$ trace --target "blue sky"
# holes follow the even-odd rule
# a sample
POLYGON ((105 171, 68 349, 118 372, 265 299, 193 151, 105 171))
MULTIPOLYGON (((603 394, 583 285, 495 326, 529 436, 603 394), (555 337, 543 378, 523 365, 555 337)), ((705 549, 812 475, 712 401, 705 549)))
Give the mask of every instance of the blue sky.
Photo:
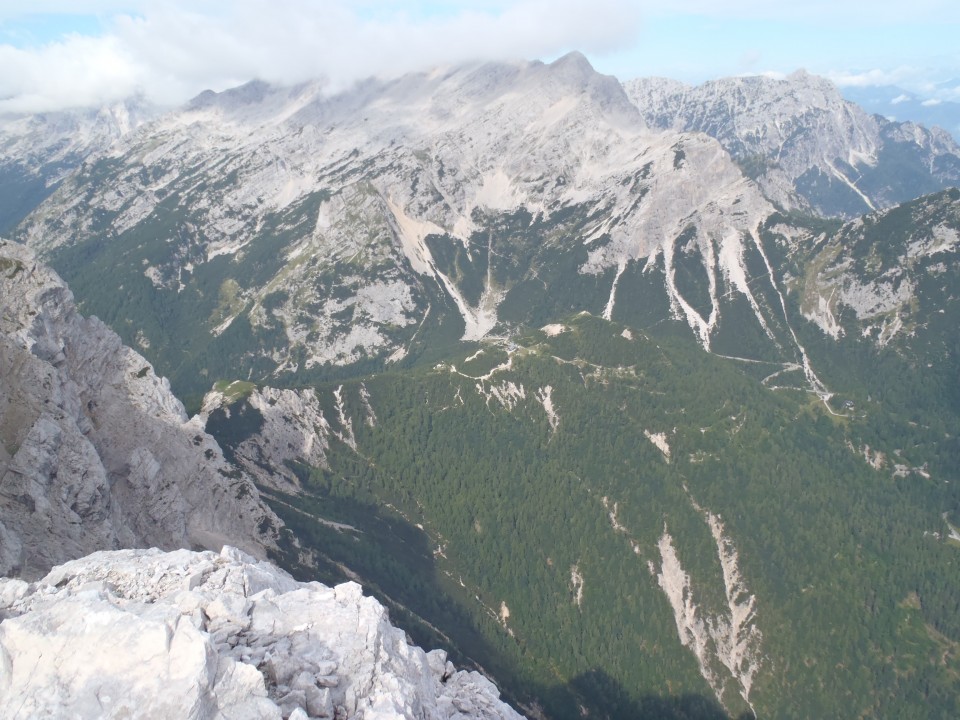
POLYGON ((960 61, 957 24, 921 22, 861 24, 847 22, 832 24, 814 19, 741 18, 677 13, 647 17, 635 47, 620 50, 599 61, 617 74, 623 72, 647 75, 665 75, 696 83, 722 75, 769 72, 788 73, 801 68, 820 74, 861 74, 872 70, 906 78, 908 68, 936 73, 940 67, 948 74, 960 61))
POLYGON ((0 15, 0 110, 36 111, 105 102, 138 92, 162 104, 182 101, 206 88, 221 89, 258 77, 278 83, 324 76, 333 90, 370 75, 387 75, 477 59, 551 59, 573 48, 585 52, 598 70, 624 78, 660 74, 693 83, 733 74, 788 73, 801 67, 847 85, 896 84, 925 97, 960 101, 960 89, 937 85, 960 77, 960 3, 956 0, 806 0, 800 3, 753 0, 591 0, 464 0, 460 2, 406 2, 391 0, 1 0, 0 15))

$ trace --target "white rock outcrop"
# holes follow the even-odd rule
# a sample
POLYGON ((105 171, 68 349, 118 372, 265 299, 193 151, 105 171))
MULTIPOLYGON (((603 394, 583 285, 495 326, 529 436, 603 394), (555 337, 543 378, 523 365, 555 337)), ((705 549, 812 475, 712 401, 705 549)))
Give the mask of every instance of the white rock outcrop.
POLYGON ((215 439, 188 421, 182 405, 145 359, 122 343, 119 337, 98 320, 78 314, 70 291, 53 271, 37 262, 30 249, 0 240, 0 533, 0 574, 37 578, 56 564, 97 551, 133 547, 192 547, 218 549, 228 542, 260 556, 273 543, 281 522, 262 504, 250 478, 225 461, 215 439))
POLYGON ((443 651, 426 652, 407 643, 404 632, 390 625, 386 610, 352 582, 332 588, 316 583, 298 583, 282 571, 228 546, 219 555, 211 552, 136 550, 100 552, 55 568, 38 583, 0 578, 0 717, 159 718, 229 718, 238 720, 328 718, 393 719, 520 718, 516 712, 500 701, 496 687, 480 673, 455 670, 443 651))

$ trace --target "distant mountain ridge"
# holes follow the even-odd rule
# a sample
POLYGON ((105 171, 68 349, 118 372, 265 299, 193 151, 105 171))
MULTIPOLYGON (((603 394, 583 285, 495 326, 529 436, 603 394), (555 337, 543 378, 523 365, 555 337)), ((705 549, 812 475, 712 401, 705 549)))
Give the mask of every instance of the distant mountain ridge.
POLYGON ((0 234, 6 235, 37 204, 49 195, 61 181, 86 160, 107 150, 112 144, 160 114, 160 109, 138 98, 98 108, 70 110, 33 115, 0 116, 0 234))
POLYGON ((843 99, 839 90, 828 80, 799 71, 785 78, 749 77, 721 79, 693 87, 672 80, 652 78, 632 80, 624 85, 650 127, 687 131, 704 132, 718 139, 751 177, 755 178, 769 198, 786 209, 798 209, 819 215, 852 218, 870 210, 881 209, 960 183, 960 148, 949 134, 940 128, 927 129, 913 123, 894 122, 866 113, 862 108, 843 99))
POLYGON ((330 98, 314 82, 281 89, 259 81, 217 94, 209 92, 114 141, 75 172, 17 228, 17 236, 52 259, 95 311, 168 371, 178 391, 199 397, 208 387, 203 372, 218 377, 322 378, 331 368, 382 367, 416 358, 429 346, 510 333, 516 325, 548 323, 559 307, 640 323, 680 322, 704 345, 729 354, 750 346, 749 357, 809 365, 788 320, 763 228, 775 225, 787 246, 807 232, 801 223, 777 221, 775 206, 825 215, 846 215, 912 198, 960 179, 960 148, 943 132, 874 118, 843 99, 831 82, 800 72, 784 80, 734 78, 694 88, 655 78, 625 84, 595 72, 582 55, 574 52, 552 63, 493 63, 444 68, 387 82, 371 80, 330 98), (136 327, 118 321, 116 294, 139 311, 136 327), (115 279, 113 291, 102 284, 105 274, 115 279), (561 284, 577 291, 557 294, 561 284))
MULTIPOLYGON (((53 258, 97 313, 110 319, 117 305, 86 296, 84 273, 109 260, 127 301, 152 306, 164 296, 193 296, 192 316, 145 323, 137 330, 161 353, 176 341, 218 363, 227 345, 241 347, 247 360, 234 359, 259 373, 302 373, 319 367, 402 360, 431 332, 473 340, 552 313, 554 284, 536 279, 542 274, 565 274, 581 291, 567 298, 580 308, 611 316, 617 312, 617 293, 641 268, 660 287, 658 305, 679 317, 707 345, 719 321, 723 281, 756 309, 758 327, 771 322, 740 278, 742 259, 753 233, 774 210, 715 140, 698 135, 649 130, 615 78, 598 75, 582 55, 572 54, 553 63, 487 64, 413 75, 388 83, 370 82, 332 98, 321 97, 315 85, 273 89, 259 83, 216 95, 205 95, 122 142, 72 176, 18 228, 17 237, 53 258), (704 303, 685 296, 674 281, 680 256, 699 266, 710 285, 704 303), (253 357, 243 347, 251 334, 262 349, 253 357)), ((170 366, 175 386, 181 376, 170 366)))
POLYGON ((856 103, 869 113, 876 114, 895 121, 908 121, 923 125, 928 128, 940 127, 951 133, 956 140, 960 135, 960 103, 953 101, 934 98, 927 98, 899 87, 892 86, 849 86, 840 88, 845 99, 856 103))

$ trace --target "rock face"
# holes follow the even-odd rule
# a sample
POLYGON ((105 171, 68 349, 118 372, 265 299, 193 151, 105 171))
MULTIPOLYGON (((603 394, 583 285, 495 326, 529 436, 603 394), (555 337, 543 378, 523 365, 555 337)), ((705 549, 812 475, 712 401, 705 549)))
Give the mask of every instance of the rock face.
POLYGON ((960 179, 960 149, 948 133, 940 128, 929 130, 912 123, 896 123, 868 113, 854 103, 845 101, 831 81, 800 71, 782 79, 762 77, 725 78, 694 87, 663 78, 645 78, 626 82, 625 89, 651 127, 705 133, 717 139, 758 183, 771 200, 788 209, 797 208, 827 216, 852 217, 955 185, 960 179))
POLYGON ((82 109, 27 115, 0 115, 0 164, 17 161, 33 172, 42 173, 46 167, 58 166, 63 173, 92 153, 106 149, 114 142, 134 131, 142 124, 158 114, 159 110, 140 98, 131 99, 95 109, 82 109))
POLYGON ((219 555, 209 552, 134 550, 100 553, 57 567, 36 584, 0 579, 0 715, 7 717, 214 718, 272 719, 287 718, 429 718, 520 718, 518 714, 499 700, 496 687, 479 673, 456 671, 442 650, 428 653, 407 643, 404 633, 390 625, 385 609, 352 582, 330 588, 317 583, 299 583, 271 565, 227 546, 219 555))
POLYGON ((332 442, 338 441, 357 451, 356 429, 362 426, 375 427, 378 421, 368 390, 363 382, 352 393, 341 385, 330 391, 322 392, 314 388, 280 389, 267 386, 244 388, 243 394, 237 394, 234 389, 244 386, 243 382, 235 382, 219 390, 215 389, 205 395, 200 412, 193 422, 201 423, 219 441, 229 459, 256 480, 258 486, 273 488, 284 492, 299 491, 301 479, 295 469, 329 468, 327 456, 332 442))
POLYGON ((235 406, 228 387, 227 393, 214 390, 206 395, 197 420, 215 435, 218 428, 237 425, 229 423, 233 414, 238 413, 245 415, 248 433, 242 437, 231 436, 223 445, 231 459, 264 486, 272 486, 284 491, 299 487, 299 480, 291 468, 292 463, 315 467, 327 467, 326 453, 331 437, 342 437, 343 433, 332 428, 318 402, 317 392, 312 388, 296 389, 254 388, 235 406))
POLYGON ((871 214, 847 224, 835 234, 822 238, 815 247, 804 276, 794 283, 800 292, 801 310, 805 317, 834 339, 844 335, 867 338, 880 346, 890 346, 906 356, 939 364, 954 353, 959 302, 956 279, 960 273, 960 191, 953 189, 904 204, 894 209, 871 214))
MULTIPOLYGON (((437 324, 449 323, 444 335, 474 341, 528 320, 539 324, 555 310, 551 290, 562 283, 581 283, 603 299, 591 310, 616 316, 616 288, 629 290, 630 277, 645 268, 648 278, 663 277, 657 295, 701 337, 710 333, 712 308, 698 318, 672 282, 678 254, 692 259, 715 286, 719 275, 740 277, 740 257, 750 251, 751 235, 774 209, 715 139, 648 128, 616 79, 596 73, 583 56, 573 53, 554 62, 470 65, 363 84, 329 98, 315 84, 282 89, 255 83, 218 94, 210 93, 134 132, 76 172, 18 227, 16 236, 61 269, 79 295, 107 300, 95 311, 115 328, 114 296, 154 297, 192 309, 161 321, 136 317, 150 357, 171 367, 183 365, 182 347, 213 377, 315 376, 331 366, 395 362, 412 353, 437 324), (91 283, 103 289, 97 262, 109 262, 113 286, 109 294, 87 292, 91 283), (94 242, 96 259, 81 266, 67 256, 85 255, 94 242)), ((188 378, 172 373, 177 392, 198 391, 195 370, 188 378)))
POLYGON ((95 318, 85 318, 76 311, 71 293, 56 274, 36 262, 31 252, 22 246, 0 240, 0 426, 0 574, 38 577, 55 564, 99 550, 142 546, 219 548, 228 541, 261 556, 274 541, 280 522, 261 502, 251 479, 226 462, 218 445, 199 425, 189 423, 181 403, 171 394, 166 380, 157 377, 147 360, 122 344, 118 336, 95 318))
POLYGON ((91 155, 105 150, 116 141, 130 133, 157 113, 157 109, 138 99, 132 99, 97 109, 80 109, 31 115, 0 114, 0 234, 4 234, 25 216, 35 204, 50 194, 60 182, 91 155))

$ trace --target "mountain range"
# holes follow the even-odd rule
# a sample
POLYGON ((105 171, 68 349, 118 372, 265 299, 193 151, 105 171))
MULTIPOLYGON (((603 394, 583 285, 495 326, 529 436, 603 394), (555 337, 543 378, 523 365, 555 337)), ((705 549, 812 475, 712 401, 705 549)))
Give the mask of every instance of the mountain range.
MULTIPOLYGON (((927 127, 938 126, 952 133, 955 139, 960 131, 960 102, 920 96, 915 93, 894 85, 885 86, 845 87, 842 91, 845 98, 856 103, 872 114, 880 115, 886 118, 904 120, 909 119, 927 127)), ((952 92, 956 90, 956 80, 937 84, 937 92, 952 92)))
POLYGON ((910 122, 896 122, 879 115, 870 115, 857 105, 842 98, 838 89, 827 80, 799 71, 784 79, 757 77, 720 79, 692 88, 671 80, 643 79, 627 83, 627 90, 650 126, 706 133, 716 138, 778 206, 823 216, 851 218, 957 184, 960 171, 957 161, 958 147, 949 133, 938 127, 928 129, 910 122))
MULTIPOLYGON (((663 78, 618 82, 574 52, 554 62, 470 64, 363 83, 332 96, 317 82, 282 88, 257 81, 164 112, 136 102, 95 113, 20 119, 0 129, 0 177, 17 189, 0 206, 0 223, 16 243, 3 245, 5 333, 41 375, 79 377, 70 364, 86 333, 100 339, 80 355, 118 358, 110 374, 84 375, 64 432, 91 438, 111 490, 136 484, 109 455, 114 441, 86 399, 102 387, 161 387, 155 367, 181 401, 163 400, 164 439, 204 472, 201 489, 226 484, 249 505, 238 528, 218 528, 233 543, 264 553, 302 580, 361 581, 420 644, 445 646, 457 662, 491 673, 511 702, 530 717, 954 717, 960 655, 956 574, 960 399, 956 388, 960 146, 943 130, 871 116, 823 79, 800 72, 783 79, 733 78, 690 87, 663 78), (78 301, 38 266, 32 252, 62 275, 78 301)), ((144 524, 139 535, 115 532, 114 546, 217 544, 181 533, 155 539, 144 524)), ((92 548, 70 546, 62 555, 9 561, 7 571, 34 572, 92 548)), ((225 516, 191 495, 180 527, 225 516)), ((5 393, 35 414, 37 401, 19 401, 29 376, 20 370, 5 393)), ((8 460, 14 464, 25 440, 9 429, 8 460)))

